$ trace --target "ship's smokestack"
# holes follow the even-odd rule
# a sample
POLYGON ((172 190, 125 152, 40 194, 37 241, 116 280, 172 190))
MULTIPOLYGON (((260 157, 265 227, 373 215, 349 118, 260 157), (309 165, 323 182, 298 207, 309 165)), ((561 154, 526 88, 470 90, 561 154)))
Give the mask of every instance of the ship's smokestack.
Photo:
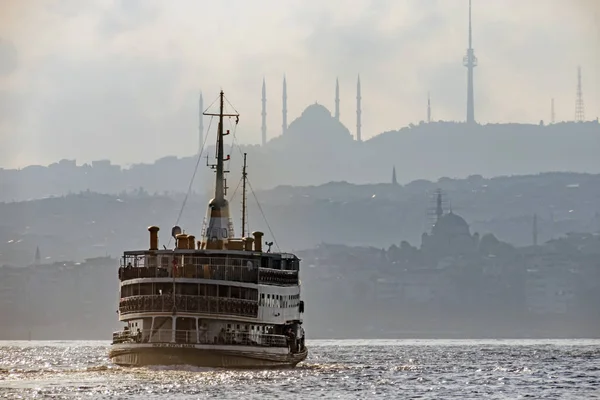
POLYGON ((254 237, 254 250, 257 252, 262 252, 262 240, 264 233, 259 231, 254 231, 256 232, 252 232, 252 234, 254 237))
POLYGON ((177 249, 188 249, 188 235, 183 233, 176 235, 177 244, 176 245, 177 249))
POLYGON ((253 244, 254 240, 254 238, 250 237, 245 237, 241 240, 243 240, 244 250, 247 251, 252 251, 253 244))
POLYGON ((149 250, 158 250, 158 233, 160 229, 158 226, 151 226, 147 228, 150 233, 150 245, 149 250))
POLYGON ((188 249, 195 249, 196 242, 195 241, 195 236, 193 235, 189 235, 188 238, 188 249))

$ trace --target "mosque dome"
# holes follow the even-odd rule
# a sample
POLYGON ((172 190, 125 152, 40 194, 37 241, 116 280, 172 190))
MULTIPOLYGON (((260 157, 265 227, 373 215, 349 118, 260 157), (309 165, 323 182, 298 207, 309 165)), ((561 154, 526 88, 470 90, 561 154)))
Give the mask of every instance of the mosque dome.
POLYGON ((301 118, 312 119, 328 119, 332 117, 331 112, 324 106, 318 103, 314 103, 306 108, 301 114, 301 118))
POLYGON ((349 131, 340 121, 333 117, 330 111, 325 106, 315 103, 310 105, 303 111, 301 115, 290 124, 288 129, 288 133, 294 136, 300 137, 304 139, 313 139, 321 141, 332 141, 332 143, 338 143, 345 140, 352 141, 353 137, 349 131))
POLYGON ((461 217, 453 212, 449 212, 449 213, 442 215, 435 224, 432 230, 432 235, 455 236, 470 236, 470 230, 469 226, 465 220, 461 217))

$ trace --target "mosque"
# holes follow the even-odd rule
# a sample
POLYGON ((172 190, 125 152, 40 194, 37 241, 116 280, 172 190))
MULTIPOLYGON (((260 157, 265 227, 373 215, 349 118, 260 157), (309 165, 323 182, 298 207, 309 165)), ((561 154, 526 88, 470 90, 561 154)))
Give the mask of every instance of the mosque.
MULTIPOLYGON (((354 136, 340 121, 340 111, 339 82, 336 78, 335 97, 335 111, 334 115, 324 106, 317 103, 308 106, 298 118, 288 125, 287 112, 287 83, 284 75, 282 91, 282 121, 281 134, 268 140, 266 118, 267 112, 266 83, 263 78, 262 90, 261 133, 262 146, 280 146, 284 144, 296 144, 304 143, 312 139, 316 139, 320 142, 326 141, 338 145, 355 141, 362 142, 361 127, 361 92, 360 75, 357 81, 357 93, 356 130, 354 136), (302 141, 297 140, 302 137, 302 141)), ((202 116, 204 109, 202 93, 200 93, 199 104, 199 152, 201 151, 204 140, 204 126, 202 116)))
POLYGON ((360 106, 360 77, 357 83, 357 128, 355 137, 340 120, 339 101, 339 83, 336 79, 335 102, 335 110, 333 114, 323 105, 316 102, 308 106, 301 115, 289 124, 287 122, 287 89, 285 77, 283 83, 282 134, 267 140, 266 111, 266 85, 264 79, 262 87, 262 123, 261 127, 262 139, 262 145, 270 149, 284 150, 293 149, 301 150, 305 149, 310 150, 312 154, 319 153, 321 148, 326 152, 346 150, 348 146, 352 146, 361 141, 360 118, 361 113, 360 106))
POLYGON ((479 241, 479 233, 471 235, 469 226, 465 220, 460 216, 450 211, 445 213, 442 206, 442 194, 439 189, 436 193, 436 220, 430 234, 423 232, 421 248, 424 254, 429 254, 437 258, 444 257, 457 257, 474 255, 478 251, 479 241))

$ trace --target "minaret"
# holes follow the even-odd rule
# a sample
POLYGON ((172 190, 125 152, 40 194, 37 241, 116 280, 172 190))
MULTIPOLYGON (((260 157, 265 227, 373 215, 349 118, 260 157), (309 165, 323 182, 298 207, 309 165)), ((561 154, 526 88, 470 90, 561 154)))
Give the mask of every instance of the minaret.
POLYGON ((361 107, 361 92, 360 75, 358 75, 357 86, 357 108, 356 112, 357 116, 356 131, 356 139, 359 143, 360 142, 362 141, 361 134, 361 112, 362 114, 361 107))
POLYGON ((287 91, 286 78, 284 74, 283 82, 283 86, 282 105, 283 103, 282 112, 282 134, 286 134, 288 126, 287 123, 287 91))
POLYGON ((431 123, 431 108, 430 95, 428 91, 427 108, 427 123, 431 123))
POLYGON ((266 132, 267 127, 266 126, 266 89, 265 80, 263 77, 262 92, 262 111, 261 115, 262 119, 261 131, 262 135, 262 146, 265 146, 267 141, 266 132))
POLYGON ((337 78, 336 79, 335 98, 335 118, 338 122, 340 118, 340 111, 339 106, 340 102, 339 93, 339 82, 337 78))
POLYGON ((534 214, 533 219, 532 233, 533 239, 533 246, 537 246, 538 244, 538 229, 537 214, 534 214))
POLYGON ((440 189, 438 189, 436 195, 436 212, 437 222, 443 216, 442 197, 442 193, 440 189))
POLYGON ((203 99, 202 92, 200 92, 199 99, 199 139, 198 150, 198 154, 200 154, 202 150, 204 142, 203 137, 204 126, 203 125, 203 111, 204 113, 203 104, 203 99))
POLYGON ((35 265, 40 265, 41 261, 40 250, 39 251, 39 246, 37 246, 36 249, 34 263, 35 261, 35 265))
POLYGON ((393 166, 392 177, 392 185, 397 186, 398 184, 397 179, 395 166, 393 166))
POLYGON ((585 119, 584 108, 584 104, 582 90, 582 84, 581 67, 578 67, 578 73, 577 94, 576 101, 575 118, 575 122, 583 122, 585 119))
POLYGON ((467 67, 468 71, 467 101, 467 116, 466 120, 467 124, 475 124, 474 105, 474 92, 473 73, 474 69, 477 65, 477 58, 475 57, 474 50, 472 47, 472 37, 471 14, 471 0, 469 0, 469 26, 468 41, 469 46, 467 50, 467 55, 463 59, 463 64, 467 67))

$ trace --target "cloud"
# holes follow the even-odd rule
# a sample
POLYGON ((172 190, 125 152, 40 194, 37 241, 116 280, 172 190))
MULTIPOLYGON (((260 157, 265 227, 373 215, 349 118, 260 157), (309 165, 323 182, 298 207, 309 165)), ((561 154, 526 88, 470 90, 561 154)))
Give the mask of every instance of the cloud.
MULTIPOLYGON (((269 137, 281 133, 281 79, 285 72, 288 84, 288 118, 290 122, 316 100, 332 109, 336 76, 341 80, 341 120, 354 132, 356 76, 360 73, 363 93, 363 137, 367 137, 425 119, 427 91, 431 92, 434 119, 463 120, 466 101, 466 71, 461 62, 466 48, 467 1, 406 0, 355 0, 350 7, 346 1, 291 0, 284 2, 273 0, 228 0, 223 2, 115 0, 25 0, 3 3, 0 18, 0 167, 49 162, 66 157, 86 161, 107 157, 121 163, 153 160, 167 154, 188 155, 197 147, 197 92, 202 89, 207 106, 222 88, 242 115, 237 137, 244 142, 260 142, 260 92, 263 76, 267 83, 269 137)), ((576 68, 581 63, 584 73, 584 92, 589 118, 600 109, 597 46, 598 26, 590 15, 598 10, 598 1, 506 0, 500 2, 473 0, 474 45, 479 64, 476 70, 476 117, 482 121, 536 122, 548 117, 550 98, 555 98, 558 119, 573 118, 576 68)))

